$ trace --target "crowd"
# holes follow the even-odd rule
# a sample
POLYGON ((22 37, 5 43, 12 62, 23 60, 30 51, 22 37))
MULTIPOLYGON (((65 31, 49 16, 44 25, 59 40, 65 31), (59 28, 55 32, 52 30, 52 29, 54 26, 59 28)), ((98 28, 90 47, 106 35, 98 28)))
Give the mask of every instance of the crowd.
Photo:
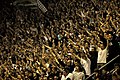
POLYGON ((100 70, 98 69, 120 53, 120 10, 119 8, 120 4, 119 0, 83 0, 85 1, 79 0, 45 0, 47 10, 49 11, 44 14, 42 12, 39 8, 34 10, 23 7, 17 7, 8 5, 3 7, 0 12, 0 69, 0 80, 84 80, 88 77, 95 71, 95 75, 90 78, 90 80, 120 80, 120 60, 119 58, 111 63, 111 68, 108 64, 104 69, 100 70))

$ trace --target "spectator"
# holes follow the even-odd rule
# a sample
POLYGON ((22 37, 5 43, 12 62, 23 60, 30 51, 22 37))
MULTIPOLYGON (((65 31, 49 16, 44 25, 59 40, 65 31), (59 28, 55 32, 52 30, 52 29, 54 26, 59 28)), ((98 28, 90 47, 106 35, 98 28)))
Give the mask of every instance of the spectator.
MULTIPOLYGON (((81 78, 80 76, 74 78, 74 74, 81 74, 83 79, 84 75, 89 76, 93 72, 96 67, 96 63, 101 66, 103 65, 119 54, 120 47, 119 45, 120 41, 119 33, 120 27, 119 20, 119 6, 120 2, 117 0, 101 1, 97 1, 91 0, 93 1, 85 0, 87 1, 75 0, 58 0, 60 1, 51 0, 46 2, 43 1, 47 7, 48 11, 44 15, 38 8, 34 9, 26 7, 21 7, 10 5, 10 1, 2 1, 0 12, 0 39, 0 79, 2 80, 11 79, 9 80, 16 79, 41 79, 39 80, 46 79, 44 80, 60 79, 63 77, 62 72, 65 71, 65 76, 70 75, 67 79, 77 78, 81 78), (91 47, 98 48, 98 52, 91 47), (83 65, 82 60, 88 66, 83 65), (75 67, 78 70, 73 71, 75 67), (82 71, 78 69, 82 67, 82 71), (81 67, 75 66, 77 64, 81 67), (102 51, 102 56, 101 54, 102 51)), ((119 58, 106 66, 106 70, 103 69, 104 74, 99 71, 95 71, 96 75, 95 79, 101 79, 101 75, 106 79, 105 75, 112 75, 112 78, 119 79, 119 71, 114 73, 106 73, 113 69, 113 64, 116 62, 120 63, 119 58), (109 65, 112 65, 111 69, 109 65)))

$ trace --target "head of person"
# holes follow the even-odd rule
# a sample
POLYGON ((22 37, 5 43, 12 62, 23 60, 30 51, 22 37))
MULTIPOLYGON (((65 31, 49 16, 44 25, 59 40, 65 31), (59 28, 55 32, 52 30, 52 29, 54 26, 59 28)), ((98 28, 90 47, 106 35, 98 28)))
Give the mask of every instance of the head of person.
POLYGON ((84 52, 82 52, 81 54, 80 52, 80 57, 86 60, 86 56, 84 52))
POLYGON ((100 44, 100 47, 102 50, 106 48, 105 47, 102 41, 100 44))
POLYGON ((120 64, 119 63, 115 63, 114 66, 115 69, 120 69, 120 64))
POLYGON ((83 70, 81 66, 77 65, 75 67, 75 71, 78 72, 82 72, 83 70))

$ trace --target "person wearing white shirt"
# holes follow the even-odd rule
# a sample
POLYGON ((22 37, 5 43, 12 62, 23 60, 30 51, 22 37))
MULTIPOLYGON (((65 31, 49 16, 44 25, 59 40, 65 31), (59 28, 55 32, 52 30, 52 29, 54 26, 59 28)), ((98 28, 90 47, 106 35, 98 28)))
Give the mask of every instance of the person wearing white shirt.
POLYGON ((73 79, 76 80, 84 80, 85 79, 85 75, 82 71, 82 68, 76 65, 75 69, 74 67, 73 75, 73 79))
POLYGON ((71 80, 73 80, 73 74, 69 72, 69 69, 65 69, 67 70, 63 71, 63 76, 62 74, 61 80, 67 80, 69 78, 71 80))
POLYGON ((107 60, 108 48, 108 39, 107 41, 107 45, 105 49, 103 43, 100 44, 100 47, 98 47, 98 53, 97 64, 98 69, 99 68, 105 64, 106 62, 107 64, 107 60))
POLYGON ((91 73, 91 61, 90 60, 85 53, 81 53, 81 58, 80 62, 83 67, 85 70, 86 75, 89 76, 91 73))

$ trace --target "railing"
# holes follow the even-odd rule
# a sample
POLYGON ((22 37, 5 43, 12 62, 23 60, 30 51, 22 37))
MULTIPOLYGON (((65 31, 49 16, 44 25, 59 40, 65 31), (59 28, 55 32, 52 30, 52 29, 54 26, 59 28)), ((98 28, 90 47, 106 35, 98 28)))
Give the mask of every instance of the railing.
MULTIPOLYGON (((99 68, 98 70, 100 71, 101 70, 109 64, 115 60, 119 57, 120 57, 120 55, 118 55, 115 57, 107 63, 99 68)), ((87 80, 96 74, 95 73, 94 71, 90 76, 85 79, 87 80)))

